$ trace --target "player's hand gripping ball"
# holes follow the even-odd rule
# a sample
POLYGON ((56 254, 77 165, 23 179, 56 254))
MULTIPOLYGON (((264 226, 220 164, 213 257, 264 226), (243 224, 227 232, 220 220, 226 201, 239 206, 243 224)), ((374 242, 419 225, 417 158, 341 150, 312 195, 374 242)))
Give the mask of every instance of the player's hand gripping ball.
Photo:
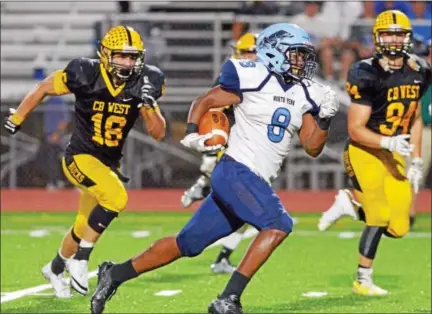
POLYGON ((202 117, 199 123, 199 134, 204 135, 210 133, 214 134, 211 138, 205 141, 206 146, 218 145, 219 144, 224 146, 227 142, 230 128, 229 121, 227 117, 223 112, 217 111, 209 111, 202 117))

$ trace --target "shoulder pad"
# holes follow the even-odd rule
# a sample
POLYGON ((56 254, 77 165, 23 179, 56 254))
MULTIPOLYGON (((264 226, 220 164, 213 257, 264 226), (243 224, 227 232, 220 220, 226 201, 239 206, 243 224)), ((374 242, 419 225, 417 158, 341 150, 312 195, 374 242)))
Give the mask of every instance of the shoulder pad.
POLYGON ((231 59, 233 64, 236 69, 239 76, 240 84, 240 89, 243 90, 258 89, 262 82, 266 80, 271 74, 267 67, 263 63, 249 60, 245 59, 231 59))
POLYGON ((93 77, 97 75, 99 68, 100 63, 98 60, 86 58, 77 58, 70 61, 64 70, 66 77, 65 83, 71 92, 76 93, 80 91, 80 89, 88 85, 88 82, 92 81, 93 77))
POLYGON ((378 86, 378 82, 377 82, 379 78, 378 69, 375 65, 375 58, 370 58, 355 63, 348 72, 348 76, 345 88, 350 97, 352 102, 368 105, 372 105, 372 100, 374 97, 376 86, 378 86))
POLYGON ((218 81, 222 88, 236 93, 240 93, 243 91, 248 91, 258 89, 263 82, 270 77, 270 73, 262 63, 244 59, 235 59, 233 58, 228 60, 223 64, 218 81))
POLYGON ((157 67, 152 65, 145 64, 144 67, 145 70, 144 71, 146 75, 154 77, 164 77, 164 73, 157 67))
POLYGON ((378 76, 378 72, 376 68, 374 67, 372 63, 372 59, 367 59, 356 62, 353 66, 352 66, 348 73, 348 81, 351 85, 355 84, 356 85, 362 85, 362 82, 368 81, 369 82, 375 82, 378 76))

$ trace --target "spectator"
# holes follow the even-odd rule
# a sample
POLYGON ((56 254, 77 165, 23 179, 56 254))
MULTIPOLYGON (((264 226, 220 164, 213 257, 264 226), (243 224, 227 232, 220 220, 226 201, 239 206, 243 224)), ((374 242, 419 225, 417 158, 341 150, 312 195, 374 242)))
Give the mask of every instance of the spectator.
MULTIPOLYGON (((329 81, 334 81, 334 58, 335 52, 341 52, 342 64, 350 66, 353 60, 352 55, 348 53, 344 53, 345 48, 344 43, 349 37, 351 25, 361 11, 361 5, 356 2, 327 2, 323 4, 322 12, 320 12, 321 3, 317 1, 307 1, 304 12, 293 17, 290 22, 298 25, 306 30, 309 34, 314 44, 317 48, 324 78, 329 81)), ((339 72, 339 80, 345 82, 347 70, 339 72)))
MULTIPOLYGON (((361 24, 357 25, 353 25, 350 38, 346 43, 346 48, 347 48, 341 58, 341 72, 343 72, 342 76, 346 78, 349 69, 352 63, 360 59, 366 59, 372 57, 375 51, 375 49, 370 25, 364 25, 361 24)), ((363 8, 363 12, 359 19, 368 21, 372 24, 376 16, 375 11, 375 3, 370 1, 362 1, 363 8)))
MULTIPOLYGON (((46 172, 47 185, 45 186, 50 190, 64 187, 63 174, 61 168, 61 155, 66 143, 64 136, 70 121, 70 112, 66 103, 62 97, 50 97, 43 103, 46 110, 44 113, 44 133, 45 137, 41 149, 44 159, 44 167, 42 167, 46 172)), ((44 68, 35 68, 34 71, 33 78, 40 81, 46 77, 44 68)))
POLYGON ((122 13, 130 13, 130 1, 118 1, 119 12, 122 13))
POLYGON ((412 11, 412 13, 407 16, 412 19, 424 19, 429 20, 432 18, 431 9, 432 5, 430 2, 422 1, 413 1, 409 3, 412 11))
POLYGON ((377 15, 386 10, 399 10, 406 14, 410 19, 412 15, 412 10, 408 1, 376 1, 375 4, 375 11, 376 15, 377 15))
POLYGON ((408 15, 410 19, 414 20, 419 19, 424 20, 428 20, 429 22, 427 25, 417 24, 413 20, 413 32, 417 34, 422 36, 425 44, 431 39, 431 27, 430 23, 432 16, 432 5, 430 2, 418 1, 414 1, 410 3, 411 12, 412 13, 408 15))
MULTIPOLYGON (((232 29, 232 45, 245 33, 249 31, 250 32, 260 32, 256 29, 251 30, 249 24, 241 19, 242 18, 238 16, 247 15, 275 15, 279 13, 279 8, 275 1, 247 1, 243 6, 236 14, 236 16, 234 19, 232 29)), ((268 26, 267 24, 260 24, 256 26, 260 29, 262 29, 268 26)))

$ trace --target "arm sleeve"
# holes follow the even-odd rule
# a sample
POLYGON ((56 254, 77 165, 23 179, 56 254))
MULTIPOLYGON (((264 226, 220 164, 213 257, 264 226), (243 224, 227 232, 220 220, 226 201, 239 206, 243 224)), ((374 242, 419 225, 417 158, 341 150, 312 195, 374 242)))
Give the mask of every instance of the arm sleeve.
POLYGON ((240 95, 241 93, 239 76, 235 67, 231 60, 227 60, 223 65, 218 80, 221 87, 223 89, 240 95))

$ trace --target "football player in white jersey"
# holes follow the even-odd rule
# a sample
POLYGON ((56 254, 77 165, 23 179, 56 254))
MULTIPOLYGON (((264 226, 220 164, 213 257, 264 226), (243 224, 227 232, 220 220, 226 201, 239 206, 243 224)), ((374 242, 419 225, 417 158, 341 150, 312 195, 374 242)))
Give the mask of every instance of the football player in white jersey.
MULTIPOLYGON (((181 200, 183 207, 188 207, 196 201, 201 200, 208 196, 211 190, 210 181, 210 177, 218 159, 223 155, 224 149, 217 153, 207 154, 203 154, 201 166, 200 167, 201 175, 195 183, 182 195, 181 200)), ((213 272, 218 274, 225 273, 232 273, 235 269, 229 260, 230 256, 240 243, 248 226, 247 224, 222 240, 222 247, 216 258, 210 267, 213 272)), ((233 48, 234 52, 231 58, 238 59, 256 60, 256 40, 259 35, 249 32, 241 36, 233 48)), ((233 105, 227 107, 213 109, 219 110, 225 113, 229 120, 231 128, 235 122, 233 105)), ((214 84, 214 86, 219 85, 219 77, 214 84)))
POLYGON ((270 185, 279 173, 281 164, 288 153, 292 137, 297 133, 306 152, 316 158, 321 152, 327 139, 330 120, 337 112, 339 104, 336 95, 330 88, 321 86, 309 80, 312 76, 315 66, 315 51, 306 32, 295 24, 279 23, 266 28, 257 39, 257 61, 230 59, 223 65, 220 76, 220 84, 198 98, 191 107, 188 118, 187 136, 180 142, 187 147, 203 152, 220 149, 221 145, 205 146, 204 141, 213 134, 198 135, 198 123, 201 117, 212 108, 220 108, 236 103, 234 110, 236 123, 231 130, 227 150, 213 171, 211 178, 212 191, 179 234, 160 239, 140 255, 121 264, 103 261, 98 270, 98 285, 91 301, 92 313, 102 313, 107 300, 111 298, 121 284, 144 273, 166 265, 180 258, 197 256, 210 244, 242 227, 246 223, 258 228, 259 232, 223 291, 209 306, 208 313, 243 313, 240 298, 249 281, 275 250, 292 231, 293 221, 270 185))

